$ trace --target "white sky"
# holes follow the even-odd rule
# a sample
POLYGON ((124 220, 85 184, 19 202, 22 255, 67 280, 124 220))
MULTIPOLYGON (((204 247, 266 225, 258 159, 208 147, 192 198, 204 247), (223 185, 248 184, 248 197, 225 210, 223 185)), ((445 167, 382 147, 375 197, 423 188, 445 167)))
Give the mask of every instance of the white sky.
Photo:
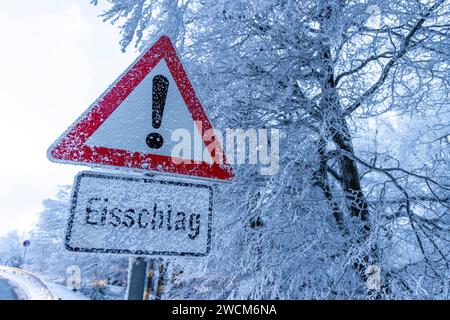
POLYGON ((102 11, 102 7, 89 6, 89 0, 23 0, 2 2, 2 9, 0 13, 0 38, 2 42, 0 53, 0 135, 1 139, 0 174, 0 236, 13 229, 24 231, 29 230, 42 209, 41 202, 46 198, 54 197, 58 185, 72 184, 74 175, 84 167, 51 163, 46 157, 47 148, 122 72, 138 54, 130 49, 123 55, 118 44, 120 38, 118 28, 102 21, 98 16, 102 11))

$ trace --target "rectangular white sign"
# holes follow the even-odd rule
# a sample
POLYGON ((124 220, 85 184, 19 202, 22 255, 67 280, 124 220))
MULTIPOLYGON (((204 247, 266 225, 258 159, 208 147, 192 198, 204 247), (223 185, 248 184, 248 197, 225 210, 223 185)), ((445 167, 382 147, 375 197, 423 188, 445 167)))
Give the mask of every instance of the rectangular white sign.
POLYGON ((81 172, 76 176, 72 196, 70 214, 66 235, 65 246, 69 251, 84 252, 147 255, 204 256, 209 253, 211 240, 212 206, 213 196, 211 187, 203 184, 172 181, 133 176, 91 172, 81 172))

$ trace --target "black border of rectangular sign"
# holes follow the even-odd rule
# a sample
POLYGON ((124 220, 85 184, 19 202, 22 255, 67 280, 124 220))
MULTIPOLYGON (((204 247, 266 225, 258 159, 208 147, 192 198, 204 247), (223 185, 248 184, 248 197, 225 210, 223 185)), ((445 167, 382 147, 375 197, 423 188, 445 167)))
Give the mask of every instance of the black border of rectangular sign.
POLYGON ((71 203, 70 214, 65 237, 65 248, 70 251, 78 252, 101 253, 137 255, 190 256, 205 256, 209 254, 211 245, 212 212, 213 202, 213 190, 211 186, 201 184, 164 180, 157 180, 152 178, 136 177, 114 174, 83 171, 76 175, 72 194, 71 203), (103 179, 118 180, 132 181, 148 183, 156 183, 170 185, 175 185, 187 187, 191 187, 208 189, 210 193, 209 200, 208 226, 207 243, 206 252, 187 252, 165 251, 130 250, 126 249, 91 248, 87 248, 73 247, 69 244, 71 240, 72 229, 75 216, 75 210, 77 203, 81 179, 84 177, 103 178, 103 179))

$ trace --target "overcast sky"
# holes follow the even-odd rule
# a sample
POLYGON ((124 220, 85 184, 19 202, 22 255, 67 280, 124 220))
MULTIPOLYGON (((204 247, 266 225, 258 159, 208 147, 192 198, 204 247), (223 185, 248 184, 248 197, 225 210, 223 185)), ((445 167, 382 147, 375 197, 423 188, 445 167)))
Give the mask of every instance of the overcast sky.
POLYGON ((74 166, 51 163, 46 157, 47 148, 122 72, 138 55, 133 49, 124 54, 120 51, 118 28, 102 21, 98 16, 103 8, 89 5, 89 0, 23 0, 21 1, 4 1, 0 13, 0 38, 2 42, 0 53, 0 126, 1 146, 0 169, 0 236, 15 228, 22 232, 30 229, 42 209, 41 202, 46 198, 54 197, 58 185, 71 184, 76 173, 84 169, 80 166, 74 166))

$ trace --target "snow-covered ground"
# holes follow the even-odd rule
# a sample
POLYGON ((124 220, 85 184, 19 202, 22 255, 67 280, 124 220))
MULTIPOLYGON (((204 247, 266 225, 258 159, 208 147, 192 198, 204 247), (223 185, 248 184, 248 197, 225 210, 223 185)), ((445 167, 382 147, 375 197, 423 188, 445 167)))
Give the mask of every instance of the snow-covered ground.
POLYGON ((17 295, 19 300, 50 300, 55 299, 53 295, 35 280, 30 278, 23 275, 10 272, 2 272, 1 274, 2 278, 6 279, 13 288, 17 295))
POLYGON ((46 281, 44 281, 44 282, 51 291, 56 297, 57 299, 62 300, 90 300, 89 298, 77 292, 74 292, 66 287, 65 286, 46 281))
POLYGON ((14 272, 11 270, 4 270, 0 269, 0 275, 13 289, 19 300, 89 300, 88 298, 79 293, 74 292, 64 286, 53 283, 49 281, 44 281, 34 275, 20 271, 14 272))

